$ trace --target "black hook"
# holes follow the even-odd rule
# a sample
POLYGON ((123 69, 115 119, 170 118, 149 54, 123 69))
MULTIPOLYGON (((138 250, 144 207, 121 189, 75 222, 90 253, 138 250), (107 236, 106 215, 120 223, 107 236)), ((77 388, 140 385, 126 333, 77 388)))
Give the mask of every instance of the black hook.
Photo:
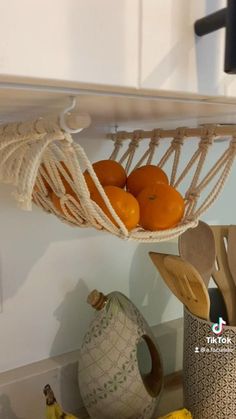
POLYGON ((203 36, 224 27, 226 28, 225 51, 225 57, 224 72, 231 74, 236 74, 236 0, 228 0, 227 7, 207 16, 196 21, 194 26, 195 32, 198 36, 203 36))

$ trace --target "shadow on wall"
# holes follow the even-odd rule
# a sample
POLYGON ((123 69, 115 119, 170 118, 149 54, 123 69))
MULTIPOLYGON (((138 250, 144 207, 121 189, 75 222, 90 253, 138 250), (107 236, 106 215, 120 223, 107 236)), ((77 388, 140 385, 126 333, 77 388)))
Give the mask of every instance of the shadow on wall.
POLYGON ((150 325, 156 325, 161 323, 165 309, 171 296, 170 291, 164 283, 153 264, 148 254, 150 251, 173 254, 178 254, 177 245, 175 242, 170 242, 166 243, 160 243, 140 244, 138 245, 131 263, 129 285, 129 295, 131 300, 138 308, 142 313, 150 325))
MULTIPOLYGON (((224 81, 223 79, 219 81, 218 74, 220 61, 223 70, 223 66, 224 59, 223 55, 219 61, 219 48, 220 38, 222 34, 222 29, 202 37, 195 35, 196 47, 197 70, 198 80, 198 90, 200 93, 219 94, 225 94, 222 90, 224 86, 224 81)), ((205 11, 203 15, 198 18, 206 16, 224 7, 222 4, 222 0, 206 0, 205 11)))
POLYGON ((62 367, 60 373, 59 384, 60 398, 61 404, 64 410, 76 414, 83 406, 83 401, 80 392, 78 381, 78 362, 74 362, 62 367))
MULTIPOLYGON (((107 159, 112 152, 114 147, 113 142, 107 139, 106 136, 107 132, 111 130, 112 127, 105 127, 103 122, 103 126, 92 119, 92 125, 80 134, 81 133, 72 135, 74 141, 82 146, 88 157, 91 163, 101 159, 107 159)), ((85 104, 85 110, 86 108, 86 102, 85 104)), ((90 116, 93 118, 93 115, 90 116)))
POLYGON ((178 341, 177 330, 170 326, 173 326, 165 323, 164 328, 165 326, 165 332, 162 334, 158 335, 157 339, 157 343, 159 348, 162 359, 164 374, 164 375, 168 375, 176 370, 176 355, 178 350, 178 346, 180 342, 178 341), (168 351, 167 353, 167 349, 168 347, 168 351))
MULTIPOLYGON (((54 315, 60 324, 50 351, 50 357, 53 357, 61 352, 62 347, 64 353, 78 349, 78 342, 82 341, 84 335, 84 331, 88 328, 90 322, 93 315, 93 311, 87 302, 87 297, 89 293, 89 289, 81 278, 74 289, 66 294, 60 306, 55 310, 54 315), (66 347, 66 342, 68 342, 68 347, 66 347)), ((59 387, 60 387, 60 398, 63 408, 68 411, 73 411, 82 407, 82 401, 78 385, 78 362, 74 362, 61 368, 59 387)))
POLYGON ((4 394, 1 394, 0 397, 0 419, 24 419, 24 418, 17 416, 12 409, 11 404, 11 403, 8 396, 4 394))
MULTIPOLYGON (((3 278, 4 280, 4 301, 15 295, 26 280, 29 273, 38 261, 44 256, 51 244, 58 242, 77 240, 94 237, 99 233, 94 229, 73 228, 62 223, 54 216, 47 214, 33 204, 33 210, 29 212, 20 210, 12 196, 13 188, 7 185, 0 184, 0 228, 1 232, 0 253, 0 312, 1 310, 1 291, 3 278)), ((93 128, 86 133, 88 140, 87 149, 92 162, 105 155, 104 142, 104 133, 100 132, 95 141, 93 128)), ((78 140, 81 144, 86 145, 86 136, 81 136, 78 140)))
POLYGON ((53 314, 59 323, 59 327, 49 353, 51 357, 58 355, 58 354, 63 346, 64 353, 72 350, 73 347, 75 351, 78 347, 78 341, 82 340, 84 332, 88 326, 93 314, 93 311, 87 302, 87 297, 90 291, 85 283, 82 279, 79 279, 77 284, 74 289, 66 294, 61 304, 57 308, 53 314), (69 337, 68 349, 65 345, 69 337), (84 327, 80 328, 81 323, 84 327))
POLYGON ((194 16, 202 17, 212 13, 224 7, 224 1, 220 0, 205 0, 201 2, 191 2, 188 0, 180 0, 173 3, 171 7, 171 19, 169 23, 169 34, 172 44, 172 46, 154 68, 145 78, 143 82, 145 86, 156 86, 163 88, 169 79, 174 75, 174 90, 193 90, 191 69, 192 51, 196 54, 196 72, 197 76, 198 92, 204 94, 224 94, 224 88, 226 81, 226 77, 219 80, 219 73, 223 68, 224 56, 219 58, 219 45, 221 45, 220 39, 222 35, 222 30, 213 33, 203 37, 199 37, 194 34, 194 16), (202 15, 199 15, 199 8, 202 9, 202 15), (205 3, 205 8, 200 5, 205 3), (177 42, 174 41, 177 36, 177 42))
POLYGON ((160 87, 158 88, 163 88, 163 86, 174 72, 176 75, 180 74, 178 81, 178 90, 188 90, 188 75, 186 71, 189 64, 189 53, 192 47, 192 27, 189 26, 191 6, 189 0, 182 0, 180 1, 172 2, 171 11, 171 28, 175 28, 175 32, 171 30, 172 38, 176 37, 176 24, 179 28, 179 33, 183 32, 183 36, 173 46, 152 71, 149 75, 147 75, 143 81, 144 85, 152 85, 160 87), (186 74, 183 79, 182 74, 186 74), (186 35, 188 32, 189 36, 186 35))
MULTIPOLYGON (((35 265, 44 255, 52 243, 59 242, 82 239, 84 237, 88 238, 93 237, 98 234, 95 229, 79 229, 66 226, 54 217, 44 213, 39 209, 35 207, 32 212, 28 212, 22 211, 16 208, 16 204, 10 197, 11 188, 1 185, 1 194, 0 223, 1 235, 4 239, 0 244, 2 275, 4 279, 4 301, 14 296, 19 289, 26 280, 29 273, 35 265)), ((58 258, 62 256, 59 253, 58 258)))

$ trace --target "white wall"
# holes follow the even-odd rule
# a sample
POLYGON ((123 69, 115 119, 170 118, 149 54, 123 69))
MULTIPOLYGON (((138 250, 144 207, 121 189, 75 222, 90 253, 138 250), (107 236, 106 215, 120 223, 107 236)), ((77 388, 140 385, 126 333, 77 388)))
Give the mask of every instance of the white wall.
MULTIPOLYGON (((156 275, 147 257, 148 246, 123 241, 110 235, 90 229, 80 229, 68 227, 55 218, 44 213, 35 207, 32 212, 24 212, 18 209, 12 195, 10 186, 0 185, 0 229, 2 238, 0 246, 2 302, 2 311, 0 315, 1 338, 0 343, 0 372, 9 369, 51 356, 78 348, 93 312, 86 302, 89 291, 96 287, 105 292, 119 290, 130 296, 143 310, 151 324, 156 324, 163 320, 176 317, 175 306, 170 304, 169 310, 163 310, 169 299, 169 293, 156 279, 156 275), (163 293, 162 306, 156 309, 158 295, 163 293)), ((90 154, 93 161, 105 156, 103 150, 106 145, 106 140, 89 141, 90 154)), ((158 246, 149 246, 154 250, 158 246)))
MULTIPOLYGON (((106 293, 116 289, 129 296, 137 305, 152 326, 182 316, 182 307, 159 278, 148 257, 148 250, 177 252, 177 243, 155 244, 141 244, 123 241, 106 233, 98 232, 92 229, 76 229, 63 224, 55 218, 36 208, 31 212, 24 212, 18 209, 11 195, 12 190, 9 186, 0 185, 0 263, 2 298, 2 311, 0 315, 0 372, 42 359, 76 349, 80 346, 82 338, 94 311, 85 303, 89 291, 96 287, 106 293)), ((234 210, 236 171, 232 176, 219 200, 204 219, 216 223, 235 223, 235 208, 234 210)), ((88 138, 83 141, 92 162, 109 155, 110 147, 100 132, 95 140, 88 130, 88 138)))
POLYGON ((50 82, 59 81, 62 86, 64 82, 79 83, 96 83, 110 85, 137 86, 138 74, 138 60, 139 0, 98 0, 42 0, 38 1, 24 0, 9 0, 8 3, 0 2, 0 13, 3 18, 0 30, 0 79, 13 78, 41 79, 50 82))
POLYGON ((226 0, 164 0, 142 0, 142 55, 140 77, 142 87, 153 89, 157 88, 166 91, 194 92, 206 95, 216 95, 235 96, 235 78, 231 75, 224 74, 225 36, 225 29, 218 30, 211 34, 201 37, 196 36, 194 32, 194 21, 226 7, 226 0))

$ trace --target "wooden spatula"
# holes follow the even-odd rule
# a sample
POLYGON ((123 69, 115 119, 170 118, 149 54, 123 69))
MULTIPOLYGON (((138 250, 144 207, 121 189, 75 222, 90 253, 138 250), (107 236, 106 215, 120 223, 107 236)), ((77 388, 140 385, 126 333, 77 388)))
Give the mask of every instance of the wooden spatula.
POLYGON ((215 258, 216 254, 214 236, 212 231, 210 227, 205 223, 199 220, 198 226, 192 229, 189 229, 180 236, 178 240, 179 253, 182 258, 192 264, 197 270, 203 279, 207 288, 209 283, 212 272, 215 266, 215 258))
POLYGON ((236 225, 230 225, 228 228, 228 246, 227 253, 229 268, 236 287, 236 225))
POLYGON ((209 316, 210 304, 208 292, 204 283, 198 271, 188 262, 184 261, 181 257, 158 253, 150 252, 149 254, 154 264, 169 288, 173 293, 188 309, 191 313, 203 319, 208 320, 209 316))
POLYGON ((211 226, 214 235, 216 247, 216 265, 214 270, 212 274, 214 280, 220 290, 223 297, 225 303, 228 316, 229 325, 236 326, 236 287, 230 271, 228 262, 227 251, 225 243, 228 239, 228 226, 211 226))
MULTIPOLYGON (((216 252, 214 235, 209 225, 200 220, 196 228, 189 229, 180 236, 178 240, 179 253, 182 258, 192 264, 197 270, 201 276, 207 288, 212 274, 212 273, 215 268, 215 264, 216 252)), ((219 288, 208 289, 210 301, 210 317, 211 321, 216 322, 221 315, 228 324, 228 317, 223 297, 219 288)))

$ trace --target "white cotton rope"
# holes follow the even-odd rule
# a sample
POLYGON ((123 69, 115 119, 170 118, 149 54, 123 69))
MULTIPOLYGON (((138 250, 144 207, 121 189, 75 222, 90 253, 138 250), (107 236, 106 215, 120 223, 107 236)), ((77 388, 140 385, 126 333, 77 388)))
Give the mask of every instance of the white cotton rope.
POLYGON ((93 227, 99 230, 105 230, 120 238, 142 242, 159 242, 176 238, 186 230, 196 226, 199 218, 215 201, 221 192, 232 169, 236 154, 236 128, 232 126, 207 126, 194 129, 183 127, 172 130, 156 129, 148 133, 142 130, 137 130, 132 133, 118 132, 112 135, 114 146, 113 151, 108 158, 119 162, 124 166, 127 173, 145 164, 155 164, 162 168, 171 160, 170 182, 175 188, 179 188, 183 182, 188 183, 184 197, 186 205, 185 214, 181 222, 173 228, 160 231, 147 231, 139 227, 129 231, 116 213, 102 187, 90 161, 81 145, 74 142, 70 133, 64 131, 55 121, 40 119, 33 121, 0 125, 0 181, 15 184, 15 196, 21 208, 31 210, 33 202, 45 211, 55 215, 62 221, 72 226, 87 227, 93 227), (208 154, 214 145, 214 140, 227 135, 228 145, 221 155, 204 176, 202 176, 208 154), (112 218, 107 217, 102 210, 90 197, 90 193, 83 173, 86 169, 89 173, 105 204, 112 218), (190 140, 196 143, 196 147, 189 159, 180 171, 181 161, 186 143, 190 137, 195 137, 190 140), (142 156, 138 155, 139 146, 143 138, 149 138, 149 142, 142 156), (162 155, 160 151, 162 140, 171 142, 162 155), (199 199, 211 184, 210 188, 202 203, 198 205, 199 199), (53 192, 57 198, 58 205, 52 200, 53 192), (70 186, 71 192, 67 190, 66 184, 70 186))

